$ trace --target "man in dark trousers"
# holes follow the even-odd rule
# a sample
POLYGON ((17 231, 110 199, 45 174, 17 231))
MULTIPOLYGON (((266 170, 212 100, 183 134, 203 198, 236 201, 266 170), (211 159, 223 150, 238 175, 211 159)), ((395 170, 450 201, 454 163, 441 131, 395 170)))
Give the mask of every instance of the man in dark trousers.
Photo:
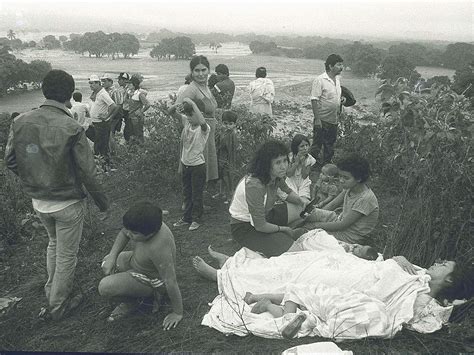
POLYGON ((79 246, 82 234, 86 205, 86 189, 102 212, 108 209, 108 201, 96 179, 96 169, 94 159, 83 128, 73 118, 65 103, 70 100, 75 87, 74 78, 63 70, 51 70, 42 81, 42 90, 46 100, 39 108, 22 114, 15 118, 11 127, 5 154, 6 166, 19 176, 24 191, 32 200, 33 208, 46 229, 49 239, 47 250, 47 268, 48 278, 45 287, 50 313, 53 319, 58 320, 80 304, 82 298, 81 294, 72 295, 73 282, 79 246))

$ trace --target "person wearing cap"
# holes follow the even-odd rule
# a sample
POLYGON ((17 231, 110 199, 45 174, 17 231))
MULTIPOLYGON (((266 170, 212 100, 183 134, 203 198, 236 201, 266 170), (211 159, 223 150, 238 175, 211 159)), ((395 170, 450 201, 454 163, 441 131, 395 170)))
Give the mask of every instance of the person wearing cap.
POLYGON ((250 107, 251 112, 258 114, 272 116, 272 104, 274 100, 275 92, 274 85, 272 81, 265 76, 267 76, 267 72, 265 67, 260 67, 256 69, 256 80, 251 81, 249 85, 249 90, 251 98, 251 102, 250 107))
POLYGON ((337 137, 338 120, 341 112, 341 86, 339 76, 344 68, 342 57, 336 54, 332 54, 327 57, 325 64, 326 71, 315 79, 312 85, 311 96, 311 103, 314 117, 313 128, 313 141, 310 150, 310 154, 319 162, 318 166, 323 166, 331 162, 334 152, 334 147, 337 137), (319 157, 322 147, 323 153, 322 161, 319 157))
POLYGON ((129 142, 131 133, 131 124, 129 118, 129 102, 131 94, 131 90, 128 89, 128 85, 130 81, 130 75, 125 72, 121 72, 118 77, 118 82, 119 86, 117 89, 118 94, 122 100, 122 107, 121 114, 123 118, 124 126, 123 134, 126 141, 129 142))
POLYGON ((25 194, 31 198, 34 210, 47 231, 49 242, 47 247, 46 270, 49 277, 44 287, 51 317, 55 320, 61 319, 79 304, 83 298, 81 292, 73 296, 74 275, 87 206, 86 201, 86 189, 101 211, 107 211, 109 203, 96 177, 97 173, 94 158, 86 138, 84 129, 73 117, 64 104, 70 100, 75 88, 75 82, 71 75, 61 70, 50 70, 42 81, 42 91, 46 100, 39 108, 26 112, 15 118, 11 127, 5 154, 6 167, 19 176, 25 194))
POLYGON ((232 101, 235 91, 235 85, 233 81, 229 77, 229 71, 228 67, 224 64, 220 64, 216 66, 215 70, 217 77, 217 83, 212 87, 212 92, 215 97, 217 102, 218 108, 230 109, 232 101))
POLYGON ((105 161, 104 169, 107 170, 110 166, 109 144, 111 124, 111 120, 117 113, 119 109, 105 89, 101 85, 101 81, 97 75, 91 75, 89 79, 89 84, 92 91, 92 94, 90 98, 92 102, 90 112, 92 122, 92 126, 88 129, 89 133, 88 136, 94 143, 94 154, 99 155, 104 157, 105 161))

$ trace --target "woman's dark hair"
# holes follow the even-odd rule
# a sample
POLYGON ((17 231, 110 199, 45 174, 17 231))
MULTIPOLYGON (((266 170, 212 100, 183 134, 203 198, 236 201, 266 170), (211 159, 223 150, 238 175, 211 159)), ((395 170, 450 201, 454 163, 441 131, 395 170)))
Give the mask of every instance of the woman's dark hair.
POLYGON ((203 64, 205 66, 209 69, 210 69, 210 65, 208 60, 205 56, 201 55, 197 55, 199 56, 193 56, 193 57, 190 62, 190 66, 191 72, 193 71, 195 67, 199 64, 203 64))
POLYGON ((123 226, 129 230, 134 232, 138 232, 144 235, 148 235, 159 231, 162 225, 162 212, 161 208, 150 202, 146 201, 141 201, 143 202, 138 202, 132 205, 127 212, 123 215, 123 226))
POLYGON ((50 70, 43 79, 42 84, 42 90, 43 94, 46 99, 54 100, 58 102, 63 103, 71 99, 73 93, 75 88, 75 84, 74 80, 72 76, 66 72, 62 70, 50 70))
POLYGON ((248 171, 250 175, 259 179, 262 183, 266 185, 270 182, 271 178, 270 174, 272 165, 272 160, 277 158, 281 156, 287 156, 289 152, 288 147, 284 143, 280 141, 275 139, 271 139, 261 145, 255 153, 250 163, 248 171))
POLYGON ((266 68, 264 67, 260 67, 256 69, 256 73, 255 74, 256 78, 265 78, 267 75, 266 68))
POLYGON ((343 58, 340 55, 336 54, 330 54, 327 58, 325 62, 325 67, 326 71, 329 70, 330 70, 330 66, 333 66, 340 62, 342 63, 343 62, 343 58))
POLYGON ((451 282, 449 286, 442 289, 439 293, 436 298, 441 299, 446 299, 450 300, 459 299, 468 299, 468 300, 474 296, 474 267, 473 263, 466 263, 456 262, 453 272, 450 274, 451 282))
POLYGON ((350 173, 355 179, 361 183, 365 183, 368 179, 370 175, 370 167, 369 163, 366 159, 359 156, 360 155, 353 154, 342 159, 336 164, 339 170, 345 171, 350 173))
POLYGON ((300 144, 304 141, 306 141, 309 145, 310 143, 309 138, 302 134, 296 134, 293 138, 291 142, 291 146, 290 147, 294 157, 296 156, 298 152, 298 148, 300 144))
POLYGON ((138 90, 140 87, 140 79, 138 77, 134 76, 132 76, 129 82, 133 85, 136 90, 138 90))

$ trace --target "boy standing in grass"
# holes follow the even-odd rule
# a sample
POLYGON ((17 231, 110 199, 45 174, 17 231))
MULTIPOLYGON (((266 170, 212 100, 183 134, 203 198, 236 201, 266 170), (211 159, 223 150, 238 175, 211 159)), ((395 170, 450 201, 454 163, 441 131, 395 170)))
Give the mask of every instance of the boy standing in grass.
POLYGON ((181 119, 184 127, 181 137, 182 139, 182 145, 180 161, 182 165, 182 181, 184 200, 184 213, 182 218, 177 222, 173 224, 174 227, 189 226, 190 231, 197 230, 200 226, 199 222, 203 213, 203 193, 206 181, 206 163, 204 157, 204 151, 210 132, 210 127, 206 122, 202 114, 200 109, 192 99, 185 98, 182 105, 178 104, 171 106, 168 112, 175 117, 181 119), (184 114, 179 113, 178 109, 184 113, 184 114))
POLYGON ((108 321, 114 321, 124 317, 137 309, 139 305, 136 299, 146 297, 155 296, 155 302, 159 299, 161 294, 166 292, 171 301, 173 312, 167 315, 163 322, 164 329, 168 330, 176 327, 183 317, 182 299, 175 272, 176 248, 173 235, 167 225, 162 222, 162 209, 149 202, 139 202, 130 207, 123 217, 123 227, 117 236, 110 252, 103 260, 102 267, 106 277, 102 279, 99 285, 99 292, 102 296, 126 298, 127 302, 120 303, 109 316, 108 321), (133 251, 122 251, 130 240, 133 246, 133 251))

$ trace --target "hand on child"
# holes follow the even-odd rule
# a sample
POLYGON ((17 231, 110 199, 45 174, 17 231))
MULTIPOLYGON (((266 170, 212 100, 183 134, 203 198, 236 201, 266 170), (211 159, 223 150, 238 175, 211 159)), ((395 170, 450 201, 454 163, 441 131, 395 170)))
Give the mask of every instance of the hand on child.
POLYGON ((109 255, 107 255, 104 259, 101 265, 101 267, 105 275, 109 275, 112 274, 115 268, 116 261, 115 258, 114 258, 109 255))
POLYGON ((165 330, 169 330, 176 327, 183 317, 182 315, 179 315, 173 312, 173 313, 168 314, 165 318, 163 322, 163 329, 165 330))

